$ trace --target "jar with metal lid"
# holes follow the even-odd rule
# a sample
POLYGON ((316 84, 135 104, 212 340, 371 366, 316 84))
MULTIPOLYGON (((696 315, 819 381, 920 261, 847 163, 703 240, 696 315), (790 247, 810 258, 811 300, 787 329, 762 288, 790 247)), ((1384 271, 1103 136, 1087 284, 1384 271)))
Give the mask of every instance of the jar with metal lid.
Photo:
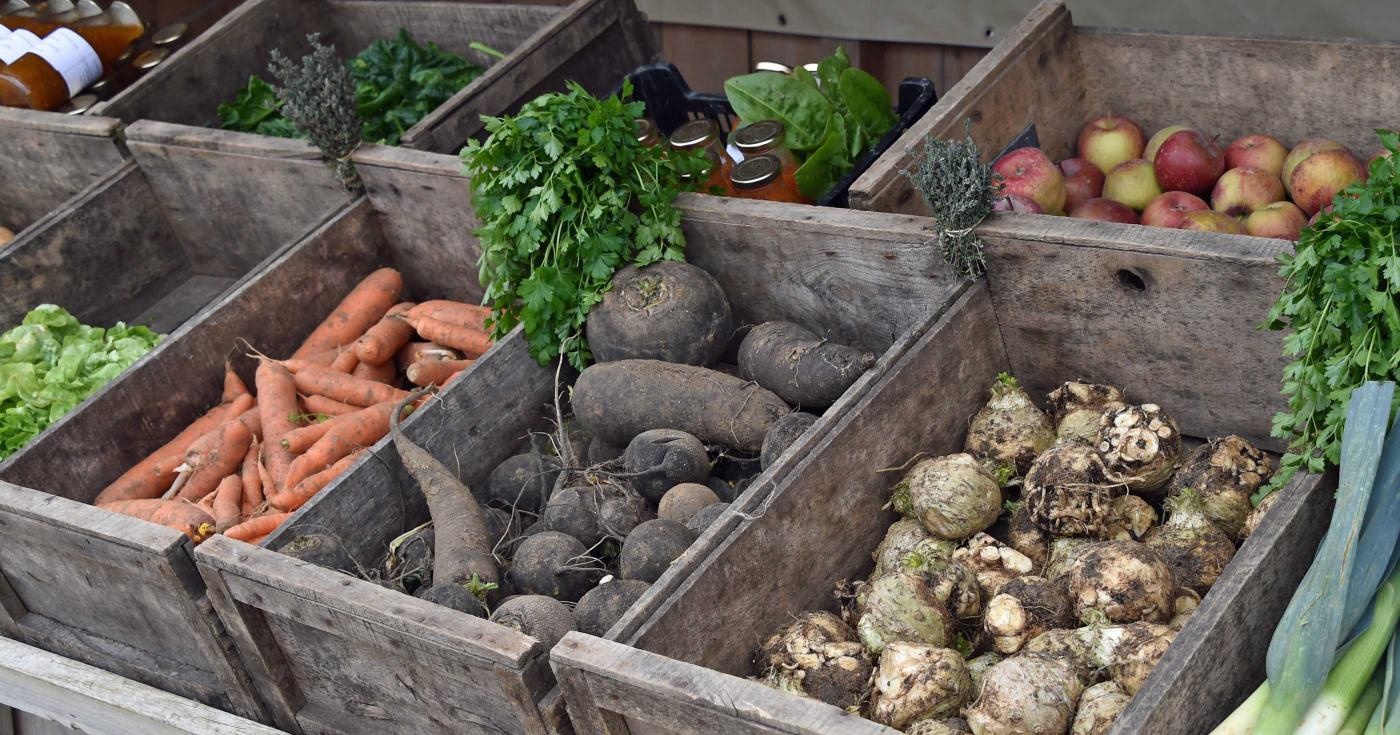
POLYGON ((765 61, 760 61, 755 64, 754 68, 754 72, 770 72, 790 75, 792 71, 791 67, 777 62, 765 61))
POLYGON ((636 134, 637 140, 645 146, 649 147, 653 147, 661 144, 663 140, 661 134, 654 121, 646 117, 636 118, 636 134))
POLYGON ((734 167, 730 174, 730 180, 737 196, 743 198, 797 203, 801 201, 800 195, 792 181, 782 175, 782 163, 776 156, 765 153, 748 158, 734 167))
POLYGON ((720 137, 721 129, 716 121, 706 118, 686 122, 671 134, 669 141, 671 148, 680 151, 712 151, 719 163, 719 171, 722 177, 727 178, 734 162, 726 152, 720 137))
POLYGON ((719 196, 736 196, 727 175, 723 170, 720 162, 714 151, 706 149, 702 152, 706 162, 706 167, 697 174, 682 171, 680 178, 683 189, 719 196), (693 185, 698 179, 699 185, 693 185))
POLYGON ((738 129, 731 138, 731 142, 740 152, 744 160, 762 154, 770 154, 778 158, 782 165, 782 175, 791 189, 799 192, 800 201, 811 202, 801 195, 795 179, 795 173, 799 166, 797 159, 786 143, 786 132, 784 124, 778 121, 768 120, 753 123, 738 129))

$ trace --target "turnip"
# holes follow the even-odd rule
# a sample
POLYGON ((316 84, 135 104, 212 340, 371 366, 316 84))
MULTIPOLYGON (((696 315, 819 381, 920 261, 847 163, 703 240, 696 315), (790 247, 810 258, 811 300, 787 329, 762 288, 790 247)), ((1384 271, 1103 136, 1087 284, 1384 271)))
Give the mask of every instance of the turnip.
POLYGON ((1282 495, 1282 491, 1275 491, 1264 497, 1254 509, 1247 516, 1241 532, 1241 542, 1256 532, 1266 515, 1282 495))
POLYGON ((426 588, 421 587, 414 592, 414 596, 432 603, 477 617, 486 617, 485 609, 480 600, 460 584, 448 583, 426 588))
POLYGON ((974 417, 969 426, 965 450, 979 458, 988 459, 1000 465, 1013 466, 1018 474, 1025 473, 1036 456, 1054 444, 1055 433, 1047 416, 1034 405, 1013 376, 1002 372, 993 386, 991 399, 974 417))
POLYGON ((1131 700, 1131 696, 1116 683, 1111 681, 1096 684, 1084 690, 1080 698, 1077 711, 1069 735, 1109 735, 1116 720, 1131 700))
POLYGON ((830 406, 863 374, 875 364, 875 356, 871 353, 833 342, 795 323, 774 320, 754 326, 743 339, 737 358, 741 376, 775 393, 788 403, 809 409, 818 409, 830 406))
POLYGON ((1030 559, 1036 569, 1044 569, 1049 559, 1049 552, 1053 537, 1038 525, 1036 524, 1024 502, 1009 503, 1011 512, 1007 524, 1006 543, 1030 559))
POLYGON ((503 461, 492 470, 483 487, 484 501, 496 507, 513 508, 524 512, 538 513, 543 507, 561 471, 560 461, 554 456, 531 452, 513 456, 503 461))
POLYGON ((1034 566, 1028 557, 984 533, 978 533, 954 551, 952 559, 966 566, 975 573, 982 595, 982 599, 989 600, 995 596, 1002 584, 1014 578, 1031 574, 1034 566))
POLYGON ((1173 615, 1173 603, 1176 586, 1171 569, 1158 553, 1144 543, 1129 541, 1107 541, 1094 544, 1078 554, 1070 569, 1066 582, 1076 615, 1081 621, 1090 622, 1094 611, 1101 612, 1111 622, 1129 622, 1144 621, 1165 623, 1173 615))
POLYGON ((760 466, 765 470, 777 461, 785 451, 805 434, 817 420, 817 416, 804 412, 794 412, 779 419, 770 427, 764 438, 760 454, 760 466))
POLYGON ((539 522, 544 524, 546 529, 567 534, 581 541, 585 547, 592 547, 609 535, 621 535, 614 533, 610 534, 602 522, 601 512, 604 501, 615 498, 626 498, 627 492, 623 486, 615 482, 584 478, 566 487, 556 489, 549 499, 539 522))
POLYGON ((1090 536, 1105 536, 1113 519, 1113 497, 1125 494, 1124 486, 1110 480, 1103 460, 1093 447, 1079 441, 1062 441, 1036 458, 1026 475, 1022 496, 1030 517, 1043 529, 1055 535, 1090 536))
POLYGON ((636 527, 623 543, 619 560, 621 576, 625 579, 633 579, 654 583, 689 546, 695 539, 694 534, 682 524, 664 519, 657 519, 644 522, 636 527))
POLYGON ((1184 489, 1194 490, 1200 497, 1205 515, 1232 539, 1240 537, 1251 508, 1251 497, 1261 484, 1272 477, 1273 467, 1267 455, 1241 437, 1232 435, 1223 438, 1210 440, 1190 453, 1173 478, 1168 496, 1178 495, 1184 489))
POLYGON ((589 563, 587 547, 575 537, 555 531, 545 530, 526 537, 517 548, 509 573, 509 579, 516 589, 532 594, 545 595, 567 601, 576 601, 592 587, 603 572, 597 565, 589 563))
POLYGON ((1182 629, 1191 616, 1199 607, 1201 600, 1201 596, 1193 590, 1183 587, 1179 587, 1176 592, 1173 604, 1173 616, 1169 622, 1169 626, 1178 630, 1182 629))
POLYGON ((1106 677, 1107 653, 1100 650, 1099 645, 1101 628, 1096 625, 1077 628, 1059 628, 1046 631, 1030 639, 1022 649, 1022 653, 1034 653, 1046 655, 1064 660, 1072 665, 1082 683, 1091 684, 1102 680, 1106 677))
POLYGON ((709 459, 704 446, 697 438, 686 432, 668 429, 655 429, 638 434, 627 446, 623 458, 626 471, 632 475, 631 484, 648 501, 657 504, 668 490, 682 483, 704 483, 709 476, 709 459))
POLYGON ((1156 404, 1151 403, 1125 407, 1104 413, 1101 418, 1097 447, 1103 457, 1108 479, 1126 485, 1133 493, 1146 494, 1162 489, 1171 477, 1182 454, 1182 436, 1174 421, 1156 404))
POLYGON ((730 503, 722 502, 707 505, 685 522, 686 527, 698 538, 730 507, 730 503))
POLYGON ((720 502, 719 497, 706 485, 695 483, 682 483, 668 490, 658 504, 657 517, 685 524, 697 513, 705 507, 720 502))
POLYGON ((567 606, 552 597, 540 595, 519 595, 506 600, 490 614, 492 621, 535 638, 541 642, 548 651, 568 632, 577 629, 575 616, 567 606))
POLYGON ((1102 612, 1089 614, 1090 622, 1080 628, 1050 630, 1032 639, 1025 647, 1024 651, 1062 658, 1073 665, 1083 682, 1092 683, 1101 679, 1105 671, 1131 694, 1135 692, 1175 636, 1175 630, 1165 625, 1146 622, 1134 622, 1121 625, 1108 625, 1102 612))
POLYGON ((1049 558, 1041 575, 1052 580, 1059 580, 1069 574, 1070 568, 1080 552, 1095 543, 1093 539, 1078 537, 1055 538, 1051 544, 1049 558))
POLYGON ((628 264, 612 277, 611 287, 600 303, 589 310, 586 326, 588 344, 598 362, 642 358, 705 366, 719 359, 733 333, 730 304, 717 280, 701 268, 681 262, 662 261, 642 268, 628 264))
POLYGON ((873 667, 872 659, 855 637, 854 632, 837 616, 827 612, 803 613, 767 640, 754 655, 765 684, 843 708, 857 707, 865 700, 873 667))
POLYGON ((1104 540, 1141 540, 1156 527, 1158 516, 1156 509, 1139 496, 1129 494, 1115 497, 1111 502, 1111 514, 1104 526, 1103 535, 1104 540))
POLYGON ((1024 576, 1009 581, 1002 585, 997 595, 987 603, 983 626, 997 652, 1008 654, 1016 653, 1032 638, 1048 630, 1069 627, 1074 621, 1071 604, 1063 586, 1039 576, 1024 576))
POLYGON ((1074 381, 1068 381, 1048 394, 1048 413, 1055 427, 1057 437, 1061 439, 1076 439, 1091 443, 1096 442, 1100 426, 1100 418, 1105 411, 1121 408, 1126 405, 1126 399, 1122 391, 1115 387, 1074 381))
POLYGON ((1168 520, 1147 538, 1146 544, 1159 553, 1172 570, 1177 585, 1191 589, 1203 595, 1212 587, 1234 555, 1236 549, 1229 536, 1215 525, 1206 515, 1200 497, 1194 490, 1186 489, 1168 501, 1168 520))
POLYGON ((912 519, 901 519, 890 526, 885 536, 873 554, 875 565, 870 578, 877 578, 891 571, 903 569, 905 557, 917 548, 927 557, 937 557, 950 559, 956 546, 955 542, 932 538, 919 521, 912 519))
POLYGON ((862 589, 858 599, 859 618, 857 632, 862 642, 872 654, 878 654, 892 641, 903 641, 941 647, 949 645, 953 640, 955 621, 944 602, 939 599, 936 582, 915 570, 891 572, 872 581, 862 589))
POLYGON ((986 674, 978 701, 964 712, 973 732, 979 735, 1062 735, 1069 731, 1083 686, 1073 666, 1067 661, 1038 653, 1021 653, 997 664, 986 674))
POLYGON ((996 521, 1003 509, 999 483, 971 454, 961 453, 922 461, 916 464, 896 487, 893 502, 896 511, 907 517, 918 519, 929 533, 936 537, 951 540, 961 540, 986 529, 996 521))
POLYGON ((993 650, 967 660, 967 667, 973 683, 972 701, 980 696, 981 685, 986 672, 1006 658, 993 650))
POLYGON ((579 600, 573 611, 579 631, 596 636, 604 636, 607 632, 649 588, 651 584, 637 580, 622 580, 605 577, 598 586, 584 594, 579 600))
POLYGON ((895 640, 884 648, 874 675, 870 709, 870 719, 901 730, 919 720, 935 720, 956 715, 971 698, 972 682, 962 656, 950 649, 895 640))
POLYGON ((1175 638, 1177 631, 1169 626, 1144 622, 1121 626, 1121 634, 1111 656, 1108 668, 1113 681, 1117 683, 1130 695, 1136 694, 1175 638))

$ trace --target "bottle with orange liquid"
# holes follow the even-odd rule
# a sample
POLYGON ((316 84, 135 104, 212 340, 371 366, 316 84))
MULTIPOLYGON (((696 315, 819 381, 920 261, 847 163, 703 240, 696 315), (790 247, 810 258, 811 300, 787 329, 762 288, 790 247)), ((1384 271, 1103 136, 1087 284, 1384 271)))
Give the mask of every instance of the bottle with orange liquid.
POLYGON ((129 45, 143 34, 144 28, 138 15, 124 2, 116 0, 102 14, 77 20, 65 27, 55 27, 44 35, 43 40, 0 71, 0 105, 45 110, 55 110, 110 70, 129 45))
MULTIPOLYGON (((784 124, 779 121, 765 120, 752 123, 736 130, 731 139, 731 143, 740 151, 745 160, 763 154, 771 154, 782 163, 781 175, 787 188, 793 191, 799 191, 794 175, 799 166, 795 156, 786 143, 786 132, 784 124)), ((799 193, 799 200, 805 203, 811 202, 799 193)))
POLYGON ((743 198, 796 203, 802 200, 794 184, 782 176, 782 162, 771 153, 763 153, 746 159, 733 167, 730 176, 731 184, 737 196, 743 198))

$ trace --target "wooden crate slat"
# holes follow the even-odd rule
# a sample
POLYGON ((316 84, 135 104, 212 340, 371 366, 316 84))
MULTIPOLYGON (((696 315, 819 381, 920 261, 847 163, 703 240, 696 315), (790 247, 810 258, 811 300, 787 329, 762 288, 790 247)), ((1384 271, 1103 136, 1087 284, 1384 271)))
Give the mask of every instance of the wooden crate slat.
POLYGON ((11 108, 0 108, 0 180, 4 180, 4 189, 0 196, 0 225, 17 233, 85 188, 118 170, 125 162, 125 153, 118 140, 119 121, 113 118, 68 116, 11 108))

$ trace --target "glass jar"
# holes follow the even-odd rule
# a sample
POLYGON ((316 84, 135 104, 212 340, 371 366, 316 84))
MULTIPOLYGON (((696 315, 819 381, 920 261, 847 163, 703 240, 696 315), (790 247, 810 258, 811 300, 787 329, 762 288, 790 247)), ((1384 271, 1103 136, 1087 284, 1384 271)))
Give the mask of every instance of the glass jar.
POLYGON ((649 117, 636 118, 636 134, 637 140, 645 146, 652 147, 662 144, 662 137, 659 130, 654 122, 649 117))
POLYGON ((790 180, 782 175, 782 163, 775 155, 765 153, 748 158, 734 167, 730 175, 731 183, 738 197, 762 200, 800 203, 800 194, 790 180))
POLYGON ((717 122, 707 118, 703 118, 684 123, 671 134, 669 141, 672 148, 679 151, 708 151, 713 153, 719 165, 719 173, 722 179, 727 181, 729 173, 735 163, 726 152, 720 138, 721 131, 717 122))
POLYGON ((735 192, 714 151, 706 150, 702 152, 709 165, 697 175, 683 172, 679 175, 683 189, 690 190, 705 194, 730 197, 735 196, 735 192), (701 182, 692 189, 692 185, 697 179, 701 182))
POLYGON ((43 40, 33 33, 25 29, 13 30, 0 26, 0 69, 24 56, 33 47, 38 45, 43 40))
POLYGON ((754 72, 769 72, 790 75, 792 71, 791 67, 777 62, 765 61, 760 61, 755 64, 754 68, 754 72))
POLYGON ((145 30, 136 13, 126 3, 116 0, 103 14, 74 22, 71 27, 56 29, 46 35, 41 43, 0 71, 0 105, 45 110, 57 109, 112 69, 116 61, 145 30))
MULTIPOLYGON (((762 154, 770 154, 778 158, 782 165, 782 175, 792 190, 798 191, 795 174, 799 166, 798 162, 785 140, 786 133, 784 124, 778 121, 768 120, 753 123, 736 130, 730 141, 739 151, 743 160, 762 154)), ((803 198, 802 201, 811 201, 803 198)))

